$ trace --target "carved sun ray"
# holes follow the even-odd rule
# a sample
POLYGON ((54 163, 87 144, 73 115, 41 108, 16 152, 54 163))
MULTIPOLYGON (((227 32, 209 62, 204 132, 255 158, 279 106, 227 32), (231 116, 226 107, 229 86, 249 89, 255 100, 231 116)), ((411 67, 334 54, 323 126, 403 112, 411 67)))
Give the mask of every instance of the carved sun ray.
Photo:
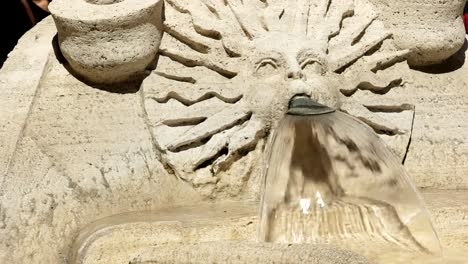
MULTIPOLYGON (((274 57, 285 49, 284 54, 289 54, 297 45, 305 45, 293 58, 298 64, 307 85, 316 79, 325 80, 329 89, 338 91, 338 103, 335 107, 359 118, 373 128, 402 157, 402 145, 392 146, 393 142, 408 142, 411 132, 413 107, 384 98, 389 92, 402 86, 401 71, 408 67, 405 60, 408 51, 396 49, 392 43, 392 36, 380 21, 371 4, 363 0, 166 0, 164 29, 166 33, 161 44, 159 62, 155 71, 143 84, 143 98, 156 145, 160 150, 163 161, 180 177, 194 184, 204 177, 215 186, 228 172, 233 163, 243 160, 248 153, 258 147, 279 119, 269 108, 274 108, 277 103, 262 103, 269 95, 267 81, 280 75, 279 70, 287 71, 287 60, 274 57), (262 81, 256 76, 261 67, 275 72, 262 81), (386 118, 402 114, 408 122, 394 124, 386 118), (306 67, 317 62, 321 70, 308 75, 306 67), (254 58, 268 52, 269 45, 279 48, 266 55, 257 63, 254 58)), ((279 89, 289 89, 283 77, 273 84, 279 89)))

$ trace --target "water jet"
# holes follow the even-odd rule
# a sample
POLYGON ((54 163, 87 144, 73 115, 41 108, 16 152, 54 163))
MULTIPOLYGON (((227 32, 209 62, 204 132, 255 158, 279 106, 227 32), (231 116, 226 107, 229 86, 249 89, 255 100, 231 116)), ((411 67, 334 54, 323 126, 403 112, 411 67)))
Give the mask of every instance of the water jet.
POLYGON ((440 253, 440 245, 426 210, 418 192, 406 174, 403 167, 393 156, 384 144, 367 125, 355 118, 318 103, 305 96, 296 96, 291 100, 288 112, 277 128, 271 145, 264 186, 260 221, 259 240, 264 241, 286 243, 302 243, 331 244, 362 252, 363 245, 375 245, 364 249, 376 251, 368 254, 379 254, 379 251, 397 247, 423 252, 440 253))

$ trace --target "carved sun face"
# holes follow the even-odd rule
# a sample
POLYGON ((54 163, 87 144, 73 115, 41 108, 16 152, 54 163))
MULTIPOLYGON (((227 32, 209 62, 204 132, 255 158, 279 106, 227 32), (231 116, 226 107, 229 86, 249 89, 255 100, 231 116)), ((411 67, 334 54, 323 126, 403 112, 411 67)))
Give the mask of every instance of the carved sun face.
POLYGON ((334 73, 328 71, 326 56, 315 41, 307 37, 283 32, 271 32, 255 41, 255 51, 249 56, 250 65, 247 74, 251 84, 245 87, 246 100, 250 102, 252 109, 268 124, 279 120, 285 113, 290 99, 296 95, 308 95, 316 101, 335 108, 339 108, 338 89, 333 81, 336 77, 334 73))
POLYGON ((161 161, 171 173, 188 182, 209 196, 216 196, 217 189, 235 196, 242 192, 250 176, 258 173, 266 139, 287 110, 289 101, 294 95, 305 94, 319 102, 355 116, 366 123, 383 137, 398 156, 406 148, 411 130, 413 109, 409 105, 380 99, 392 89, 401 87, 401 71, 408 67, 405 61, 406 51, 400 51, 392 45, 391 34, 387 32, 366 0, 343 1, 339 0, 308 0, 304 1, 282 0, 269 1, 261 0, 244 1, 234 0, 166 0, 164 28, 166 32, 161 43, 159 61, 156 69, 143 84, 143 99, 155 146, 160 151, 161 161), (392 124, 386 117, 401 116, 399 126, 392 124))

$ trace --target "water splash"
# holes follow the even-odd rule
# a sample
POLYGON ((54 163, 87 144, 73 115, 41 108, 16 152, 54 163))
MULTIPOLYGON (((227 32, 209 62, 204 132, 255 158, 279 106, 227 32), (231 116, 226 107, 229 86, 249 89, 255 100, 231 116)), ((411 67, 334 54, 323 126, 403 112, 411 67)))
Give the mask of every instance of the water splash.
POLYGON ((440 244, 420 195, 406 174, 403 167, 394 157, 377 135, 366 124, 342 112, 322 111, 322 114, 305 116, 300 110, 300 115, 288 115, 281 121, 272 141, 266 172, 263 192, 259 236, 260 241, 287 243, 309 243, 332 244, 360 251, 372 248, 377 253, 379 249, 400 248, 411 251, 440 253, 440 244))

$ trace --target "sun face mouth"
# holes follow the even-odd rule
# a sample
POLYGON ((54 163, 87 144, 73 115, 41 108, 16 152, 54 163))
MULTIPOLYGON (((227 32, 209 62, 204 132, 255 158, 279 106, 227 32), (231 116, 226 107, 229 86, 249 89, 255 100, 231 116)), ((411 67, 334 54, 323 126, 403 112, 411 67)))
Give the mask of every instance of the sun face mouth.
POLYGON ((335 109, 329 107, 314 101, 309 97, 305 95, 296 95, 290 100, 287 114, 290 115, 304 116, 317 115, 332 113, 336 111, 335 109))

